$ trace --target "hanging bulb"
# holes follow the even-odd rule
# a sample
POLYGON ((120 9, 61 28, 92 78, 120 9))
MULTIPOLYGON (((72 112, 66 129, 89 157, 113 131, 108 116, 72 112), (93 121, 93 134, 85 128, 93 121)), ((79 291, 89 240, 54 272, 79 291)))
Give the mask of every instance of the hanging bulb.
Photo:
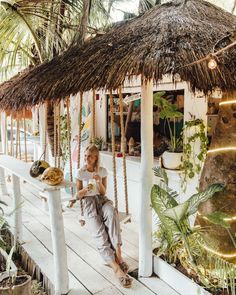
POLYGON ((211 58, 208 63, 208 68, 212 70, 213 70, 217 67, 217 63, 215 59, 213 58, 211 58))

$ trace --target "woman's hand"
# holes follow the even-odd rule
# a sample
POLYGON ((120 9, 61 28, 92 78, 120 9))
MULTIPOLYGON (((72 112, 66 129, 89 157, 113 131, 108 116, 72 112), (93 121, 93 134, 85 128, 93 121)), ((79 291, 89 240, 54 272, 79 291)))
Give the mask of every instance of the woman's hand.
POLYGON ((92 178, 96 180, 96 182, 100 183, 102 180, 100 176, 96 174, 97 175, 92 176, 94 177, 92 178))
POLYGON ((88 186, 80 190, 77 195, 77 198, 80 199, 84 198, 88 192, 89 193, 92 189, 91 184, 88 185, 88 186))

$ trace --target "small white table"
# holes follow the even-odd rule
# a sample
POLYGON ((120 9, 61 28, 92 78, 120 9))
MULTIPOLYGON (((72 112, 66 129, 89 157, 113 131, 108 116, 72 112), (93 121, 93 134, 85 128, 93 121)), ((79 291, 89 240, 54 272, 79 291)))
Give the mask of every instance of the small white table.
POLYGON ((29 173, 30 166, 29 164, 16 159, 10 156, 4 155, 0 155, 0 193, 3 195, 8 194, 7 189, 4 170, 9 171, 12 175, 14 202, 14 207, 18 209, 14 211, 14 233, 15 243, 17 240, 22 243, 22 231, 23 227, 22 218, 22 212, 21 208, 22 204, 22 199, 20 185, 20 178, 39 190, 39 192, 44 192, 48 201, 51 227, 51 233, 53 249, 54 262, 55 284, 55 292, 57 295, 62 294, 67 294, 69 290, 69 285, 67 261, 64 227, 61 204, 60 189, 71 186, 70 181, 65 181, 56 186, 50 186, 41 182, 37 179, 32 178, 29 173))

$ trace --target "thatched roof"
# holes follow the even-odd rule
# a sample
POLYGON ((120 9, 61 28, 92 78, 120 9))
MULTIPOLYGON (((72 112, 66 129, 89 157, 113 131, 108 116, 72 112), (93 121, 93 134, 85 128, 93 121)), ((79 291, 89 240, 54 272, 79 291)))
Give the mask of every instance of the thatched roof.
POLYGON ((123 83, 126 76, 143 74, 147 78, 153 78, 157 81, 162 80, 162 75, 169 73, 173 74, 178 73, 182 80, 189 81, 192 89, 198 89, 207 92, 217 86, 223 89, 235 89, 236 76, 236 48, 232 48, 219 57, 219 68, 213 71, 208 69, 206 62, 188 67, 183 66, 206 56, 210 53, 231 43, 236 33, 236 17, 229 13, 203 0, 191 0, 185 1, 176 0, 165 4, 157 6, 144 14, 121 25, 101 36, 96 37, 80 48, 74 46, 62 55, 55 58, 49 62, 39 66, 8 88, 0 98, 1 108, 8 107, 16 109, 25 105, 31 105, 43 102, 47 99, 53 99, 64 98, 69 95, 92 89, 109 88, 116 88, 123 83))

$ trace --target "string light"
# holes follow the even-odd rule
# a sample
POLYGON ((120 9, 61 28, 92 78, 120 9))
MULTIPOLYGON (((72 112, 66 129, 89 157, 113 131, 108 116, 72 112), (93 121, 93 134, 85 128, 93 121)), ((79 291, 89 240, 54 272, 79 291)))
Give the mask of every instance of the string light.
POLYGON ((215 59, 213 58, 211 58, 208 63, 208 68, 212 70, 213 70, 217 67, 217 63, 215 59))
POLYGON ((232 101, 227 101, 221 102, 219 103, 220 107, 222 105, 232 104, 236 103, 236 100, 230 100, 232 101))
MULTIPOLYGON (((202 245, 204 249, 205 248, 208 251, 223 258, 232 258, 236 257, 236 253, 232 254, 225 254, 212 249, 205 245, 202 245)), ((235 216, 231 218, 224 218, 225 221, 232 221, 236 220, 236 216, 235 216)), ((209 220, 206 216, 202 216, 202 215, 198 210, 197 215, 198 215, 202 217, 203 219, 208 220, 209 220)), ((195 227, 197 228, 201 226, 199 226, 199 225, 195 227)))
POLYGON ((236 151, 236 147, 225 147, 221 148, 218 148, 210 150, 206 153, 210 154, 209 153, 219 152, 232 151, 236 151))
POLYGON ((210 252, 223 258, 232 258, 236 257, 236 253, 232 254, 225 254, 217 251, 210 248, 205 245, 202 245, 206 250, 210 252))
MULTIPOLYGON (((227 222, 231 222, 236 220, 236 216, 234 216, 227 218, 223 218, 223 220, 227 222)), ((208 216, 202 216, 203 215, 201 213, 197 212, 197 215, 201 216, 201 219, 202 218, 206 220, 210 220, 206 217, 208 216)))

